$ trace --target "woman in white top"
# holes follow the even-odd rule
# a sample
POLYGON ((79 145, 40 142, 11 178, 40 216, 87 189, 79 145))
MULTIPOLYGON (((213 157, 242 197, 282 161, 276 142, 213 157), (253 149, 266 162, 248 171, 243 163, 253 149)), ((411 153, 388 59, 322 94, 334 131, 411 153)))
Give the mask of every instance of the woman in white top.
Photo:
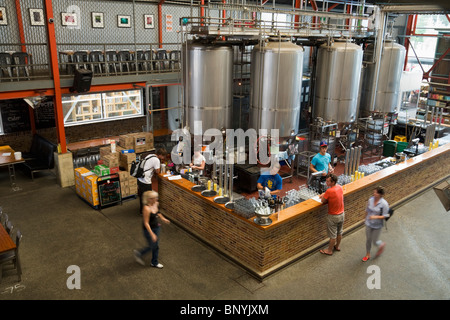
POLYGON ((190 168, 193 170, 197 170, 199 173, 199 175, 202 175, 204 170, 206 161, 204 156, 202 155, 200 150, 196 150, 195 152, 194 150, 194 155, 192 161, 192 163, 190 163, 190 168))
POLYGON ((366 210, 367 213, 365 221, 366 229, 366 256, 361 260, 365 262, 370 259, 370 252, 372 244, 378 247, 378 250, 376 256, 379 256, 383 251, 386 244, 379 239, 384 222, 385 218, 389 217, 389 205, 387 201, 383 198, 384 194, 384 187, 378 187, 374 189, 373 196, 369 199, 368 204, 366 210))

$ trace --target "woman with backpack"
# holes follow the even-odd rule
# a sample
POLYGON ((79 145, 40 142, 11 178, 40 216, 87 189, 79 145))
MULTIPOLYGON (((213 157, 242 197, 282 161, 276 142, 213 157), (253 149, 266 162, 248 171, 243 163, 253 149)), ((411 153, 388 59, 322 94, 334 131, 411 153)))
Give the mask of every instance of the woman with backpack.
POLYGON ((378 252, 377 250, 376 257, 377 257, 384 251, 385 243, 379 239, 385 219, 389 217, 389 205, 387 201, 383 198, 385 192, 383 187, 380 186, 375 188, 373 192, 373 196, 369 200, 366 209, 366 213, 367 213, 365 221, 366 229, 366 255, 362 259, 363 263, 370 259, 370 253, 372 244, 378 247, 378 252))

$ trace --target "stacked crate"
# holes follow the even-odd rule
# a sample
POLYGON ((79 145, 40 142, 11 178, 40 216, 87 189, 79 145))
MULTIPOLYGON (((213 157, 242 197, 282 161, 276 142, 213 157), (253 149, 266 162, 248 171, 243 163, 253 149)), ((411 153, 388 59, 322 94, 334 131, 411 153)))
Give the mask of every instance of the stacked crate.
POLYGON ((119 171, 120 159, 120 155, 122 150, 124 149, 119 146, 116 146, 116 152, 111 152, 111 148, 110 146, 100 147, 100 156, 101 164, 102 164, 110 168, 110 173, 116 173, 119 171))
POLYGON ((118 173, 121 187, 121 194, 122 198, 133 196, 137 194, 137 179, 131 176, 128 171, 124 171, 120 170, 118 173))
POLYGON ((91 171, 84 167, 80 167, 75 169, 75 186, 76 192, 81 198, 85 200, 94 207, 100 206, 99 198, 97 182, 98 176, 91 171))
POLYGON ((132 133, 124 135, 119 136, 119 146, 125 149, 133 149, 136 153, 140 153, 150 151, 154 149, 154 143, 153 134, 149 132, 141 132, 137 133, 132 133))

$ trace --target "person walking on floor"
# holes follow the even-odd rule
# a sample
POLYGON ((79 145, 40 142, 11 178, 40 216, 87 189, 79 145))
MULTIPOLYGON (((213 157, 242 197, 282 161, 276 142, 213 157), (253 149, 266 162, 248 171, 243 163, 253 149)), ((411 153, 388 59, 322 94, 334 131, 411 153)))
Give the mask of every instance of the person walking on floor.
POLYGON ((135 260, 142 265, 146 265, 142 257, 151 251, 152 252, 151 267, 163 268, 162 264, 158 262, 159 246, 160 225, 158 221, 158 217, 163 223, 169 224, 171 222, 163 216, 159 210, 158 193, 154 191, 145 191, 142 196, 142 201, 144 206, 142 211, 143 215, 143 221, 142 225, 144 236, 148 242, 148 246, 140 250, 134 250, 135 260))
POLYGON ((144 176, 137 179, 138 189, 138 196, 140 199, 140 209, 139 213, 142 214, 143 207, 142 196, 144 192, 152 190, 152 180, 154 173, 160 173, 160 165, 161 161, 165 160, 167 153, 165 149, 158 149, 156 154, 151 154, 147 155, 143 161, 145 161, 143 166, 144 172, 144 176))
POLYGON ((342 237, 344 218, 345 220, 344 210, 343 189, 341 185, 336 184, 338 179, 336 175, 331 174, 326 178, 326 182, 328 189, 322 194, 319 197, 322 203, 328 203, 328 214, 326 219, 327 223, 327 232, 330 239, 329 243, 328 248, 324 250, 320 250, 320 253, 327 255, 332 255, 334 250, 340 251, 340 245, 342 237))
POLYGON ((382 253, 385 247, 385 243, 379 239, 381 233, 385 218, 389 218, 389 205, 387 201, 383 198, 385 192, 383 187, 376 187, 373 192, 373 196, 369 198, 366 210, 367 215, 365 220, 366 230, 366 255, 362 259, 363 263, 369 260, 371 256, 370 253, 372 244, 378 247, 378 252, 377 250, 376 257, 377 257, 382 253))

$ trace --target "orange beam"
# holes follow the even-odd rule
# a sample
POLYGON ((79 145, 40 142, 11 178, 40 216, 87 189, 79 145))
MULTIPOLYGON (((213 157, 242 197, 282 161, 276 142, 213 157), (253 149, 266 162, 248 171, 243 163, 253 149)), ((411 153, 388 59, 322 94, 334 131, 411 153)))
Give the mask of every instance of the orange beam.
MULTIPOLYGON (((226 10, 222 10, 222 16, 223 20, 222 21, 225 26, 225 24, 226 10)), ((226 0, 222 0, 222 4, 225 4, 226 2, 226 0)))
MULTIPOLYGON (((15 0, 15 2, 17 18, 19 33, 20 43, 23 44, 25 43, 25 39, 23 23, 21 10, 20 1, 21 0, 15 0)), ((26 53, 26 49, 25 45, 22 45, 21 47, 21 51, 26 53)))
MULTIPOLYGON (((201 0, 200 14, 201 18, 201 22, 205 21, 204 20, 203 18, 205 15, 204 0, 201 0)), ((203 26, 203 22, 201 25, 203 26)))
POLYGON ((54 98, 55 120, 57 132, 57 137, 60 144, 62 154, 67 152, 65 131, 64 124, 64 118, 62 106, 62 95, 60 85, 60 78, 58 62, 58 57, 55 33, 55 27, 53 21, 55 20, 53 15, 52 0, 45 0, 44 4, 47 21, 48 42, 49 46, 50 63, 51 67, 54 84, 54 98), (48 21, 52 18, 52 22, 48 21))
POLYGON ((163 43, 162 35, 162 31, 163 27, 162 22, 162 4, 164 4, 165 0, 161 0, 158 4, 158 25, 159 31, 158 29, 159 44, 159 48, 162 48, 162 41, 163 43))
MULTIPOLYGON (((295 15, 295 27, 298 28, 299 26, 298 22, 299 22, 300 19, 298 18, 300 18, 299 15, 295 15)), ((295 8, 298 9, 300 8, 300 0, 295 0, 295 8)))
POLYGON ((328 11, 330 11, 339 5, 339 3, 336 3, 332 5, 328 8, 328 11))

